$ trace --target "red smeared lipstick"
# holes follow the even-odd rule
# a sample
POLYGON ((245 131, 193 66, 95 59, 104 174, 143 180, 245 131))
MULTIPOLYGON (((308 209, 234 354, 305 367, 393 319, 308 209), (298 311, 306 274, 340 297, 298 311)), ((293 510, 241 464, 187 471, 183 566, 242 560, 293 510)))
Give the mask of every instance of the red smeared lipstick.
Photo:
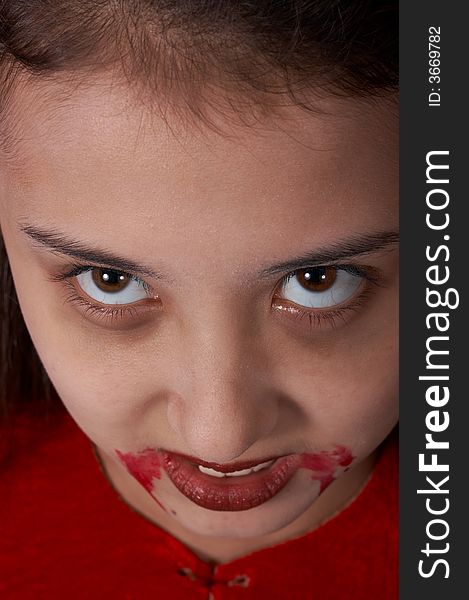
POLYGON ((131 474, 147 491, 151 492, 153 488, 153 479, 155 478, 160 479, 161 475, 160 466, 160 457, 158 452, 150 449, 145 450, 139 453, 123 453, 116 449, 115 451, 117 456, 131 474))
POLYGON ((332 451, 325 451, 318 453, 305 453, 301 455, 301 466, 311 470, 314 474, 312 478, 320 481, 320 493, 322 493, 335 478, 336 471, 341 468, 347 469, 351 464, 353 460, 353 456, 350 450, 343 446, 338 446, 332 451))
POLYGON ((159 453, 151 449, 145 450, 139 453, 123 453, 116 449, 115 451, 118 458, 132 476, 147 490, 162 509, 167 512, 162 503, 152 494, 153 486, 153 479, 161 479, 160 462, 160 458, 159 453))
POLYGON ((305 468, 312 471, 312 480, 320 483, 320 494, 332 483, 339 472, 349 467, 353 459, 352 453, 346 447, 337 445, 334 450, 315 453, 292 454, 284 456, 272 456, 252 461, 243 461, 227 464, 208 462, 192 456, 171 452, 148 449, 138 453, 123 453, 116 450, 116 454, 132 475, 152 494, 153 479, 161 479, 161 468, 165 471, 173 484, 181 493, 197 505, 210 510, 223 511, 241 511, 256 507, 271 499, 285 487, 298 469, 305 468))

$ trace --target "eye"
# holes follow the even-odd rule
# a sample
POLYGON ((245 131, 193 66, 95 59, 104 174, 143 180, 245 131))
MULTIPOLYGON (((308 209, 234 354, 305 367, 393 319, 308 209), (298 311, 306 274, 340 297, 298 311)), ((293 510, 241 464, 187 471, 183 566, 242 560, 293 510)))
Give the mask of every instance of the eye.
POLYGON ((280 297, 304 308, 313 309, 326 309, 340 305, 353 297, 363 281, 363 277, 352 267, 318 266, 300 270, 289 274, 283 279, 279 295, 280 297))
POLYGON ((104 305, 121 304, 130 304, 144 299, 148 297, 148 291, 143 281, 130 275, 109 269, 103 268, 89 268, 88 270, 75 276, 78 284, 85 293, 94 300, 104 305))

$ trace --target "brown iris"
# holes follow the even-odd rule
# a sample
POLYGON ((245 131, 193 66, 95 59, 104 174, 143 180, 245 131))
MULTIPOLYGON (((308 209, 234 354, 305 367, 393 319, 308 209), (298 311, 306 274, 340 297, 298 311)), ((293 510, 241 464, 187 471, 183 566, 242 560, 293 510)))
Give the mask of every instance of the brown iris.
POLYGON ((335 267, 327 266, 321 266, 299 270, 296 275, 296 276, 301 285, 307 290, 315 292, 320 292, 328 290, 332 286, 336 279, 337 275, 337 270, 335 267))
POLYGON ((109 293, 116 293, 124 290, 127 286, 131 278, 129 276, 119 272, 107 269, 97 268, 92 271, 92 278, 94 283, 101 291, 109 293))

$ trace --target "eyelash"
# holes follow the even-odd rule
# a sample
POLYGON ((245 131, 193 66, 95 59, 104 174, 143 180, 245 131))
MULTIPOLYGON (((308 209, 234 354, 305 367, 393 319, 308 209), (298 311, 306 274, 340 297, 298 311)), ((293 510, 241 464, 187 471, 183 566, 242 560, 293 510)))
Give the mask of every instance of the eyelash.
MULTIPOLYGON (((326 322, 331 328, 335 328, 339 319, 346 323, 346 314, 350 312, 355 312, 361 308, 368 298, 372 295, 372 291, 369 285, 363 289, 361 293, 350 302, 345 305, 338 308, 307 310, 295 304, 294 312, 296 321, 302 321, 308 318, 311 331, 323 327, 326 322)), ((343 270, 364 280, 369 284, 380 286, 377 271, 375 268, 344 264, 346 265, 328 265, 334 267, 338 270, 343 270)), ((287 273, 281 280, 278 286, 281 290, 285 284, 302 269, 287 273)), ((283 305, 279 308, 291 312, 292 303, 287 300, 277 296, 283 305)))
MULTIPOLYGON (((303 309, 298 304, 295 308, 295 313, 294 320, 298 321, 309 320, 309 326, 311 331, 323 327, 326 322, 332 328, 336 328, 339 319, 346 323, 346 314, 350 312, 357 312, 371 295, 371 291, 369 288, 362 291, 362 293, 355 298, 353 302, 339 308, 308 310, 303 309)), ((283 302, 289 302, 285 300, 283 302)))
MULTIPOLYGON (((88 265, 72 264, 67 272, 51 276, 50 281, 63 283, 70 292, 65 302, 83 307, 86 315, 91 315, 109 323, 119 320, 126 317, 136 318, 139 312, 133 305, 118 305, 114 308, 105 307, 93 303, 77 293, 76 288, 70 280, 82 273, 96 269, 104 269, 108 267, 100 267, 88 265)), ((339 308, 308 310, 295 305, 295 320, 309 319, 310 330, 322 327, 326 321, 334 329, 339 319, 345 322, 345 314, 350 311, 355 312, 360 308, 372 293, 368 285, 353 301, 339 308)), ((362 278, 370 284, 379 285, 376 269, 369 267, 363 267, 355 265, 328 265, 334 267, 338 270, 343 270, 351 274, 362 278)), ((154 291, 146 282, 131 274, 109 269, 111 271, 126 275, 132 280, 140 283, 147 293, 154 296, 154 291)), ((302 269, 299 269, 288 273, 280 280, 275 289, 283 289, 287 282, 302 269)), ((285 304, 282 308, 289 311, 288 307, 292 307, 292 303, 275 295, 273 296, 285 304)))
MULTIPOLYGON (((72 264, 70 269, 66 273, 61 273, 50 278, 52 282, 63 282, 66 289, 70 291, 69 295, 66 298, 66 302, 83 307, 85 315, 91 315, 109 323, 119 320, 126 317, 134 318, 138 316, 138 311, 133 305, 118 305, 114 308, 105 307, 93 303, 77 293, 76 288, 70 280, 82 273, 96 269, 106 269, 106 267, 99 267, 87 265, 72 264)), ((111 271, 127 275, 132 281, 140 282, 145 291, 150 295, 155 295, 152 289, 146 282, 131 274, 109 269, 111 271)))

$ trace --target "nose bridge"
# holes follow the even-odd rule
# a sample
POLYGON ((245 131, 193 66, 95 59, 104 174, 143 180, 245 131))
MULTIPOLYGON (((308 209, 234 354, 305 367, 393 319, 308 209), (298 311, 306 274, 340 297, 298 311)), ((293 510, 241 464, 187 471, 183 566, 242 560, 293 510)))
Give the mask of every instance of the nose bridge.
POLYGON ((256 326, 250 315, 249 307, 245 301, 237 301, 235 292, 229 293, 211 293, 210 298, 201 299, 200 303, 197 307, 191 306, 191 313, 181 324, 182 341, 190 359, 188 366, 193 375, 193 380, 201 386, 207 384, 212 390, 211 379, 214 385, 229 384, 235 384, 238 380, 237 374, 244 372, 249 361, 249 355, 253 353, 252 336, 253 330, 256 326), (201 373, 205 373, 207 377, 200 377, 201 373))
POLYGON ((205 311, 198 320, 191 318, 191 326, 186 328, 183 341, 184 349, 182 353, 185 362, 181 366, 183 379, 181 404, 179 412, 179 428, 191 453, 207 461, 220 462, 229 462, 242 455, 258 440, 268 434, 275 426, 277 412, 274 399, 266 384, 265 374, 259 369, 262 359, 262 348, 257 344, 247 316, 234 309, 230 312, 225 309, 205 311))

